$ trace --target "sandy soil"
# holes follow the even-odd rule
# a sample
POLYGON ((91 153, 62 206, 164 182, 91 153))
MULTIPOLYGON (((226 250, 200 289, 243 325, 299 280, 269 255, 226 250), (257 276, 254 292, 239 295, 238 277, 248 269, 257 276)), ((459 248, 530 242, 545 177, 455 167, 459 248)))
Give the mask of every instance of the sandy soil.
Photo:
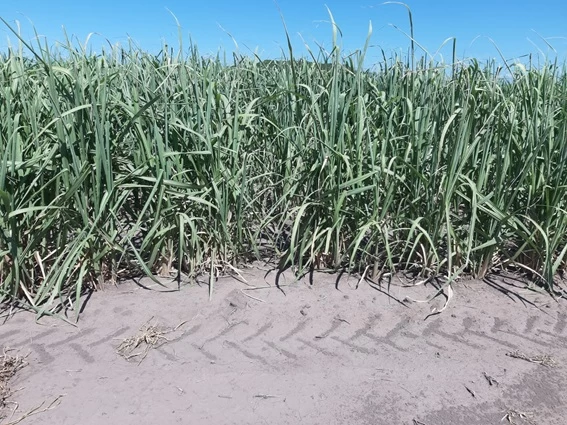
MULTIPOLYGON (((42 319, 38 325, 29 313, 18 313, 0 325, 0 345, 27 355, 29 364, 12 381, 17 410, 3 422, 14 421, 41 405, 40 409, 19 423, 26 424, 329 424, 480 425, 510 423, 550 425, 567 423, 567 318, 564 301, 527 291, 515 280, 500 277, 490 282, 460 281, 454 288, 454 297, 444 313, 426 318, 432 308, 443 306, 443 296, 429 303, 399 302, 407 297, 423 300, 435 290, 431 286, 408 288, 393 281, 389 296, 363 283, 356 289, 357 280, 317 273, 311 286, 308 281, 282 287, 286 295, 274 287, 274 275, 265 276, 261 270, 248 270, 244 275, 250 287, 229 277, 218 280, 212 301, 208 301, 207 286, 183 286, 180 292, 156 292, 130 282, 91 295, 77 328, 53 319, 42 319), (162 344, 149 350, 143 359, 143 341, 129 360, 117 353, 129 354, 123 342, 131 342, 145 324, 147 341, 162 344), (505 294, 496 287, 515 292, 505 294)), ((148 279, 137 283, 163 291, 148 279)), ((290 284, 289 277, 279 283, 290 284)))

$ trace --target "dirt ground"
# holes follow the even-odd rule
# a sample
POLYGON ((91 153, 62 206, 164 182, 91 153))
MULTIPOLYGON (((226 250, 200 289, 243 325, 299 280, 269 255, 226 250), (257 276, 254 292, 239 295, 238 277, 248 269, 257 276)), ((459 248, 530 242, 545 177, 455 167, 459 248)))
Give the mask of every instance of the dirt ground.
POLYGON ((13 422, 30 413, 20 424, 262 424, 483 425, 508 423, 550 425, 567 423, 567 319, 565 301, 524 289, 524 285, 512 278, 495 277, 488 281, 459 281, 454 287, 454 297, 443 313, 427 317, 432 308, 440 308, 446 299, 439 297, 429 303, 411 302, 408 298, 421 301, 436 290, 431 285, 408 288, 393 280, 389 295, 363 282, 357 287, 357 279, 320 273, 294 285, 286 275, 280 281, 282 291, 274 287, 275 275, 250 269, 243 273, 248 285, 229 277, 218 280, 211 302, 206 285, 183 286, 180 291, 166 291, 147 279, 111 287, 90 296, 77 328, 56 319, 42 319, 38 325, 30 313, 18 313, 0 323, 0 346, 26 356, 27 364, 11 382, 13 403, 3 424, 13 422))

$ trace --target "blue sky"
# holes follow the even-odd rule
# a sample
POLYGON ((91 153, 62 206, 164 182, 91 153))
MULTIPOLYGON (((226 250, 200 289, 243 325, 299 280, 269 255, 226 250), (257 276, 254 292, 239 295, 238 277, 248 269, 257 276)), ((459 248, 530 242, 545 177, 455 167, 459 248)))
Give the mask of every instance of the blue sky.
MULTIPOLYGON (((409 33, 408 13, 403 6, 368 0, 277 0, 251 0, 247 1, 227 0, 149 0, 145 1, 103 0, 80 1, 56 0, 2 0, 0 16, 11 24, 20 21, 23 36, 27 41, 34 38, 33 27, 52 44, 64 38, 62 28, 83 42, 89 33, 98 33, 89 42, 96 51, 106 42, 126 44, 129 36, 144 50, 157 53, 165 39, 171 46, 177 46, 177 26, 170 10, 181 23, 184 42, 194 41, 203 55, 216 53, 220 48, 231 53, 236 47, 228 33, 237 41, 239 53, 248 54, 255 51, 263 58, 280 57, 281 48, 287 51, 285 34, 277 6, 284 16, 296 52, 300 55, 305 54, 304 41, 314 50, 318 50, 317 43, 328 49, 332 46, 332 33, 326 6, 330 9, 343 35, 341 42, 343 51, 347 53, 363 47, 371 21, 373 30, 367 62, 378 62, 381 56, 380 49, 384 49, 388 55, 392 52, 406 53, 410 42, 403 32, 409 33)), ((550 57, 558 56, 563 62, 567 57, 567 2, 563 0, 541 0, 533 2, 523 2, 504 0, 449 1, 443 0, 409 0, 405 2, 412 9, 416 40, 433 55, 448 37, 457 37, 457 55, 459 59, 474 57, 481 60, 498 57, 498 53, 489 38, 493 39, 508 60, 530 53, 537 53, 539 49, 550 57), (555 48, 556 54, 547 46, 546 41, 555 48)), ((4 25, 0 22, 0 49, 5 51, 8 37, 14 43, 15 39, 4 25)), ((447 61, 451 61, 451 47, 450 42, 439 52, 447 61)))

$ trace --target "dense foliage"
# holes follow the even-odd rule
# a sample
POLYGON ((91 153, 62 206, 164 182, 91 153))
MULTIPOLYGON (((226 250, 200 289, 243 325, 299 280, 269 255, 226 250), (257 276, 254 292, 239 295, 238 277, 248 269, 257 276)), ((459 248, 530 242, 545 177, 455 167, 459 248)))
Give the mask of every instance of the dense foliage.
POLYGON ((522 267, 549 286, 563 266, 567 243, 567 73, 556 65, 503 68, 471 61, 447 66, 423 60, 410 63, 396 58, 382 61, 371 73, 363 67, 365 49, 344 59, 339 49, 305 60, 264 61, 239 57, 229 64, 219 58, 202 59, 194 45, 187 56, 164 51, 157 56, 138 50, 116 48, 95 56, 68 44, 58 51, 33 46, 34 56, 25 55, 23 40, 20 49, 11 49, 0 58, 0 300, 22 300, 42 313, 78 298, 85 286, 134 272, 178 272, 191 276, 258 258, 272 258, 303 270, 313 267, 347 268, 371 276, 402 269, 450 278, 465 272, 481 278, 494 267, 522 267))

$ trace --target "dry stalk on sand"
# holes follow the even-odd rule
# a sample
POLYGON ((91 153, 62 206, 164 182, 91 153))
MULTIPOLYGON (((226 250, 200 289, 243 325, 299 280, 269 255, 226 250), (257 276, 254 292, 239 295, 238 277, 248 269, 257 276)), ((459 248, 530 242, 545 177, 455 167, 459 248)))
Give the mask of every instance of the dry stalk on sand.
POLYGON ((4 425, 16 425, 28 418, 28 417, 54 409, 60 404, 60 401, 63 396, 61 395, 57 397, 45 407, 46 402, 42 402, 39 406, 30 410, 15 420, 5 423, 2 421, 7 418, 3 413, 8 404, 13 404, 15 407, 12 412, 12 417, 16 412, 19 405, 15 402, 7 400, 12 394, 8 384, 11 378, 21 369, 27 365, 26 358, 28 356, 20 356, 18 355, 12 356, 7 353, 12 350, 3 349, 3 353, 0 357, 0 423, 4 425))
POLYGON ((536 425, 533 419, 533 413, 529 412, 520 412, 514 409, 509 409, 501 420, 501 422, 506 421, 510 424, 514 425, 519 424, 514 419, 519 419, 523 422, 532 425, 536 425))
POLYGON ((12 394, 8 384, 10 379, 21 369, 27 364, 24 357, 16 355, 17 356, 12 356, 7 353, 11 350, 5 349, 0 357, 0 421, 2 418, 1 412, 6 406, 8 397, 12 394))
POLYGON ((505 354, 510 357, 524 360, 533 363, 548 367, 552 367, 556 366, 556 362, 550 355, 545 355, 529 356, 523 353, 516 349, 515 351, 505 354))
POLYGON ((139 364, 144 360, 151 348, 157 348, 170 341, 165 335, 176 331, 188 321, 182 322, 174 328, 165 328, 161 327, 156 323, 151 325, 152 317, 141 327, 136 335, 127 338, 123 340, 117 349, 117 353, 129 361, 134 358, 139 357, 139 364))
MULTIPOLYGON (((46 401, 43 402, 38 406, 30 410, 26 413, 21 416, 17 419, 2 425, 16 425, 20 423, 31 416, 49 411, 59 406, 63 395, 59 395, 50 403, 45 408, 46 401)), ((0 416, 0 420, 2 419, 0 416)))

